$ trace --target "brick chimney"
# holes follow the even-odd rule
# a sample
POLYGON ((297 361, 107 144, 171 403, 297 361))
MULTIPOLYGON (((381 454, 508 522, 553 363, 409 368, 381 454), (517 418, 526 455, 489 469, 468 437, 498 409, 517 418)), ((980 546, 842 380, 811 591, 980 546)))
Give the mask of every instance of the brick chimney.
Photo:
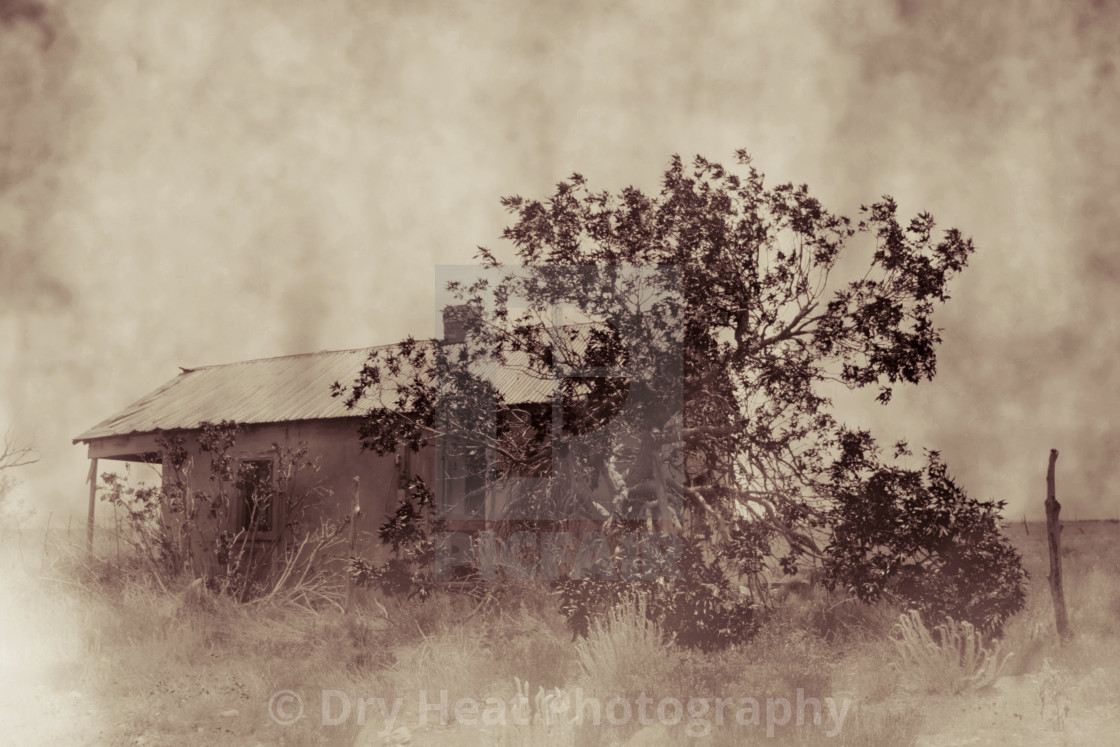
POLYGON ((465 341, 468 322, 473 313, 469 305, 464 304, 454 306, 450 305, 443 308, 443 340, 448 343, 461 343, 465 341))

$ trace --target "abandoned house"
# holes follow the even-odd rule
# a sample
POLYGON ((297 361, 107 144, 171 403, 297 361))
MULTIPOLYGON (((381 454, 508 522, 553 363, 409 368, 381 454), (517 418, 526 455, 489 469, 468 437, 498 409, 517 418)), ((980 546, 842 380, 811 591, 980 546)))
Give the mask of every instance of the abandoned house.
MULTIPOLYGON (((380 455, 362 448, 358 433, 361 409, 347 410, 343 397, 332 396, 331 384, 353 382, 375 348, 364 348, 295 355, 184 369, 177 377, 73 439, 87 445, 91 478, 100 474, 98 465, 106 460, 160 464, 165 486, 173 469, 160 439, 171 434, 181 438, 187 465, 177 471, 187 491, 203 494, 214 489, 211 469, 213 454, 199 443, 203 425, 233 420, 240 428, 228 453, 232 460, 229 509, 207 527, 207 532, 243 533, 258 544, 285 540, 283 528, 294 518, 285 514, 293 495, 304 496, 298 521, 305 527, 340 521, 352 513, 356 498, 362 510, 355 525, 356 553, 369 560, 384 561, 389 551, 378 539, 378 531, 395 512, 409 479, 417 475, 433 489, 437 505, 462 509, 453 518, 484 521, 499 513, 502 489, 482 482, 475 471, 431 446, 415 454, 402 447, 394 454, 380 455), (317 464, 316 470, 305 469, 286 482, 279 472, 287 467, 276 448, 294 449, 303 444, 317 464), (254 492, 261 482, 274 486, 263 506, 254 492)), ((550 409, 554 384, 511 367, 494 371, 492 380, 506 403, 550 409)), ((462 343, 463 329, 455 318, 455 306, 444 311, 444 343, 462 343)), ((97 479, 92 479, 89 500, 89 531, 92 538, 97 500, 97 479)))

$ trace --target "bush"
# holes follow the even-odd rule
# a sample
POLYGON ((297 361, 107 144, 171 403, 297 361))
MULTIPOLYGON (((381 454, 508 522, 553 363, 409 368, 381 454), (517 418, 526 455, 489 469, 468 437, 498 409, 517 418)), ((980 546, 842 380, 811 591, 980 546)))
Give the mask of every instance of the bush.
POLYGON ((970 622, 986 634, 999 634, 1006 619, 1024 607, 1026 576, 1019 553, 1001 531, 999 514, 1005 503, 973 500, 951 478, 937 452, 930 452, 925 471, 881 467, 867 480, 839 480, 833 491, 837 504, 831 515, 833 533, 824 564, 826 584, 833 588, 840 585, 866 603, 884 598, 920 612, 931 623, 954 619, 970 622))
POLYGON ((433 495, 421 479, 415 478, 408 481, 404 497, 398 505, 392 517, 380 527, 378 535, 381 542, 391 547, 393 555, 386 563, 376 564, 357 557, 352 560, 350 574, 357 585, 364 587, 374 586, 391 597, 427 599, 436 589, 432 571, 435 561, 435 546, 433 538, 438 528, 432 503, 433 495))
POLYGON ((753 600, 732 586, 718 561, 705 557, 703 541, 681 536, 682 548, 671 573, 663 571, 654 578, 626 577, 607 579, 596 576, 560 582, 561 610, 576 636, 587 635, 594 620, 601 618, 607 611, 635 595, 643 595, 648 601, 646 612, 678 645, 705 650, 715 650, 745 640, 757 629, 757 611, 753 600))

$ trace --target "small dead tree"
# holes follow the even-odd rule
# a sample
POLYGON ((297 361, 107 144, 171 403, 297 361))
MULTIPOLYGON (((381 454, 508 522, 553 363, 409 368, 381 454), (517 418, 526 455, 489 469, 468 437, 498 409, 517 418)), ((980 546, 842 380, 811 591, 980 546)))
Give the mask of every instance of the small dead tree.
POLYGON ((12 437, 11 427, 5 433, 3 441, 0 445, 0 506, 8 492, 18 482, 10 474, 12 470, 38 462, 40 457, 39 453, 33 441, 29 439, 17 440, 12 437))
POLYGON ((25 440, 18 442, 12 438, 10 427, 5 434, 0 455, 0 472, 31 464, 39 461, 39 454, 33 441, 25 440))

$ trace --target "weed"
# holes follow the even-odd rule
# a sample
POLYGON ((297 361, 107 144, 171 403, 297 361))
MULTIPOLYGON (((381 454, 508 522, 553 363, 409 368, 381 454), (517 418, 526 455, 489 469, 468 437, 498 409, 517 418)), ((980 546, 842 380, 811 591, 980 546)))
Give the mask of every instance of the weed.
POLYGON ((936 637, 927 630, 918 612, 913 610, 901 615, 896 629, 897 635, 891 638, 899 657, 897 665, 904 676, 924 683, 930 692, 952 694, 991 686, 1001 673, 1010 654, 1001 654, 1001 644, 996 640, 990 649, 984 647, 982 636, 971 623, 948 620, 935 628, 936 637))
POLYGON ((605 621, 596 621, 592 626, 588 636, 575 644, 578 666, 589 693, 599 696, 633 698, 644 692, 653 692, 663 686, 675 662, 675 651, 671 641, 666 641, 658 625, 648 618, 645 597, 638 595, 612 608, 607 614, 605 621))

